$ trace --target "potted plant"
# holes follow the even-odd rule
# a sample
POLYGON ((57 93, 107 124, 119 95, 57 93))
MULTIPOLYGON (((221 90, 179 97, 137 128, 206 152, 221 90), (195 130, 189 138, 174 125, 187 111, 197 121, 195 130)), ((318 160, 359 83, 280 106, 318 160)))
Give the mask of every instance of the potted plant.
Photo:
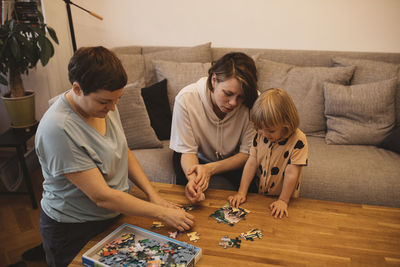
POLYGON ((9 85, 9 92, 3 95, 2 97, 9 115, 12 127, 17 128, 23 128, 31 126, 35 124, 34 92, 25 90, 20 74, 28 74, 29 69, 35 68, 39 60, 44 67, 54 54, 54 48, 52 43, 47 37, 47 32, 54 42, 58 44, 56 32, 50 27, 45 24, 41 12, 37 9, 35 4, 35 11, 37 16, 37 22, 31 23, 26 23, 26 21, 19 20, 18 15, 14 7, 13 15, 0 26, 0 84, 9 85))

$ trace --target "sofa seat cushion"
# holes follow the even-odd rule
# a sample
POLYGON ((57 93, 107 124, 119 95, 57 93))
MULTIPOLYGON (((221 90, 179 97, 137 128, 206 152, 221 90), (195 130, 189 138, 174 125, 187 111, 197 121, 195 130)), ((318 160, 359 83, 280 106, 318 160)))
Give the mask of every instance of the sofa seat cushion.
POLYGON ((150 181, 154 182, 158 182, 171 184, 175 184, 176 176, 173 167, 172 159, 173 157, 173 151, 169 147, 169 140, 162 141, 162 148, 142 149, 136 149, 132 150, 133 153, 138 160, 143 169, 150 181))
POLYGON ((357 145, 327 145, 323 138, 307 136, 309 147, 309 165, 303 169, 301 197, 306 197, 325 200, 350 202, 354 203, 391 206, 400 207, 400 199, 399 195, 400 189, 400 155, 384 149, 373 146, 357 145))

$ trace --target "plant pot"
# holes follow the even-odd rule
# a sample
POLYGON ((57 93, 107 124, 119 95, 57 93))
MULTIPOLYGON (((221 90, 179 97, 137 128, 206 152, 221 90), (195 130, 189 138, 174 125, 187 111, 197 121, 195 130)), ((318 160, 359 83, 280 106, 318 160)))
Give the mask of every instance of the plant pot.
POLYGON ((11 122, 11 128, 26 128, 35 125, 37 122, 35 118, 35 102, 34 97, 35 95, 33 91, 27 91, 25 97, 10 98, 10 93, 5 93, 2 97, 11 122))

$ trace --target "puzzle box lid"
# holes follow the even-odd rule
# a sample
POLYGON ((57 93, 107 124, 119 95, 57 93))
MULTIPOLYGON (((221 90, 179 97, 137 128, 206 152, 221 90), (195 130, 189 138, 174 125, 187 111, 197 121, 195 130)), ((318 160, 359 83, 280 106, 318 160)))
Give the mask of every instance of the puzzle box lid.
POLYGON ((125 223, 123 224, 111 233, 82 255, 82 261, 83 265, 91 267, 99 266, 106 267, 111 266, 100 261, 101 256, 97 254, 105 245, 120 237, 125 233, 130 234, 130 233, 135 234, 135 245, 141 240, 147 239, 154 240, 161 243, 166 243, 170 242, 177 245, 192 251, 194 251, 194 255, 187 253, 188 262, 186 266, 194 266, 202 256, 202 252, 201 248, 196 247, 190 244, 173 239, 133 225, 125 223))

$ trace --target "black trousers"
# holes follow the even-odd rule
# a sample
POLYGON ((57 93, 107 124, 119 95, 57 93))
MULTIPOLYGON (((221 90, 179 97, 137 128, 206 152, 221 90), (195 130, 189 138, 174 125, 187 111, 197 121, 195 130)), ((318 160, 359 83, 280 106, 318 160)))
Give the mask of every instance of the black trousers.
MULTIPOLYGON (((232 190, 237 191, 239 188, 243 169, 236 170, 230 171, 212 176, 209 184, 209 188, 214 188, 219 189, 232 190)), ((185 174, 181 166, 181 153, 174 152, 173 157, 173 164, 176 176, 176 184, 181 185, 187 185, 187 179, 185 174)), ((248 192, 252 193, 257 192, 256 177, 255 177, 250 185, 248 192)), ((207 163, 199 159, 199 163, 202 164, 207 163)))
POLYGON ((45 252, 47 264, 51 267, 61 267, 68 266, 74 258, 88 241, 98 234, 104 231, 113 223, 116 218, 100 221, 94 221, 79 223, 60 223, 47 216, 42 209, 40 216, 40 229, 42 238, 43 246, 45 252))

